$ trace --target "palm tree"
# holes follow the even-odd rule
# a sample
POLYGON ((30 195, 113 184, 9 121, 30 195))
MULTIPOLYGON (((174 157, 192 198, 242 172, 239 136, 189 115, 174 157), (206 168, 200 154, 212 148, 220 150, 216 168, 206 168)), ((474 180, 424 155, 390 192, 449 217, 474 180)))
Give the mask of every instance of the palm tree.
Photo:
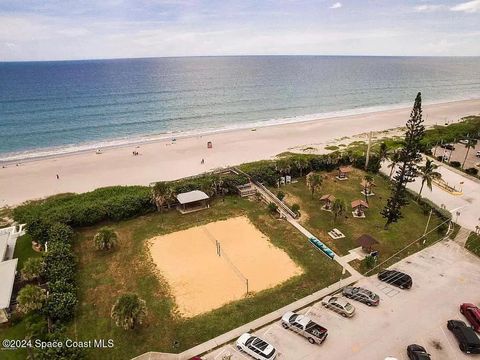
POLYGON ((337 219, 337 217, 343 214, 346 210, 346 206, 344 201, 340 199, 335 199, 332 205, 332 211, 334 215, 334 224, 337 219))
POLYGON ((467 141, 465 145, 466 149, 467 149, 464 160, 462 164, 462 169, 463 169, 467 158, 469 153, 470 149, 475 147, 477 144, 477 140, 473 138, 469 137, 465 140, 467 141))
POLYGON ((303 175, 303 170, 308 169, 309 165, 309 163, 305 158, 301 157, 297 157, 294 161, 294 164, 299 172, 301 178, 303 175))
POLYGON ((367 174, 367 175, 364 176, 364 187, 363 191, 365 198, 365 199, 368 204, 368 196, 371 190, 371 188, 374 182, 374 179, 372 175, 367 174))
POLYGON ((419 166, 418 168, 422 179, 421 186, 418 197, 420 199, 423 188, 425 183, 426 183, 428 188, 431 190, 432 188, 432 180, 437 179, 441 177, 441 175, 439 172, 435 171, 438 167, 432 160, 428 159, 427 158, 425 165, 423 166, 419 166))
POLYGON ((378 155, 380 163, 384 161, 387 158, 388 154, 388 150, 387 145, 385 142, 381 142, 379 150, 378 155))
POLYGON ((22 268, 21 273, 21 278, 26 281, 29 281, 37 279, 40 277, 43 271, 44 267, 44 262, 42 257, 31 257, 26 260, 22 268))
POLYGON ((317 173, 311 172, 307 175, 306 179, 307 187, 311 190, 312 199, 316 190, 317 190, 321 187, 323 180, 322 176, 317 173))
POLYGON ((276 169, 282 176, 288 174, 290 174, 291 169, 291 165, 289 161, 287 159, 283 158, 280 159, 275 162, 276 168, 276 169))
POLYGON ((115 321, 116 325, 121 327, 126 330, 135 328, 137 325, 141 324, 146 316, 147 312, 146 306, 146 302, 140 298, 139 298, 137 294, 125 294, 120 296, 112 307, 111 312, 111 318, 115 321))
POLYGON ((113 229, 107 227, 103 227, 95 234, 94 239, 95 247, 99 250, 110 250, 114 247, 117 242, 117 235, 113 230, 113 229))
POLYGON ((45 290, 40 287, 36 285, 27 285, 18 292, 17 299, 17 310, 22 313, 26 314, 34 311, 42 309, 44 305, 47 298, 45 290))
POLYGON ((170 185, 166 182, 156 182, 152 189, 152 199, 157 208, 158 211, 162 211, 165 204, 169 207, 169 203, 172 197, 172 190, 170 185))
POLYGON ((390 180, 391 179, 393 172, 396 166, 400 161, 400 151, 395 151, 390 157, 390 159, 391 163, 387 166, 391 168, 391 170, 389 176, 390 180))

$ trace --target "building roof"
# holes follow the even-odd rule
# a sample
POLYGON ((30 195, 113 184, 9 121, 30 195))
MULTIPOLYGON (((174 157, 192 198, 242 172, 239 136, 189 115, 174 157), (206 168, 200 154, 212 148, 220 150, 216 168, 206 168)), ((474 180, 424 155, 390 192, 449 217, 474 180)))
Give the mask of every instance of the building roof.
POLYGON ((369 235, 368 234, 364 234, 357 238, 356 242, 362 247, 364 247, 368 248, 376 244, 378 244, 378 241, 369 235))
POLYGON ((345 173, 351 172, 352 170, 351 166, 340 166, 339 168, 340 172, 345 173))
POLYGON ((9 260, 0 262, 0 283, 2 284, 0 287, 0 309, 4 309, 9 307, 11 299, 14 282, 15 278, 16 270, 18 259, 16 258, 9 260))
POLYGON ((369 205, 363 200, 359 199, 351 202, 351 207, 354 208, 361 206, 367 208, 369 208, 369 205))
POLYGON ((186 204, 198 201, 209 199, 209 196, 203 192, 198 190, 194 190, 192 191, 178 194, 176 197, 180 204, 186 204))
POLYGON ((327 201, 327 200, 331 202, 333 202, 335 200, 335 196, 331 194, 327 194, 323 195, 320 199, 322 201, 327 201))

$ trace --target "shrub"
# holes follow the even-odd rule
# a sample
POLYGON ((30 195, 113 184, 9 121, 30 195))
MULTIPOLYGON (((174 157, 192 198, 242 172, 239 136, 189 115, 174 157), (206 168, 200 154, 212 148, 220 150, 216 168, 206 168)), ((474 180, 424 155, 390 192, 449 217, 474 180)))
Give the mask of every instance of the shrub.
POLYGON ((279 176, 275 168, 275 164, 273 161, 265 160, 256 162, 244 164, 240 166, 241 170, 249 174, 250 177, 255 181, 261 182, 266 185, 273 186, 277 185, 277 183, 279 176))
POLYGON ((64 279, 62 280, 69 282, 73 282, 75 277, 75 259, 70 247, 70 246, 62 244, 55 244, 53 248, 49 249, 44 258, 45 266, 44 271, 46 280, 50 282, 53 282, 64 279))
POLYGON ((63 293, 68 292, 75 293, 76 291, 76 287, 72 282, 68 282, 64 279, 60 279, 53 282, 49 283, 49 288, 50 292, 63 293))
POLYGON ((145 301, 141 299, 135 294, 126 294, 119 297, 113 306, 111 312, 111 318, 115 321, 116 325, 121 327, 126 330, 135 328, 137 325, 142 324, 144 318, 145 318, 147 310, 145 301))
POLYGON ((57 222, 50 225, 50 226, 48 230, 48 239, 49 243, 56 242, 62 242, 64 243, 71 244, 73 240, 74 235, 74 231, 71 227, 67 225, 62 223, 57 222))
POLYGON ((376 261, 374 257, 370 255, 368 255, 362 260, 364 265, 366 269, 370 270, 371 269, 375 266, 376 261))
POLYGON ((467 168, 465 171, 466 173, 474 176, 478 175, 479 171, 478 169, 471 167, 473 168, 467 168))
POLYGON ((43 274, 44 270, 44 262, 43 258, 39 257, 31 257, 33 258, 28 258, 25 262, 21 271, 21 276, 23 280, 29 281, 37 279, 43 274))
POLYGON ((299 205, 295 203, 295 205, 294 203, 291 207, 291 210, 296 214, 298 215, 300 210, 300 206, 299 205))
POLYGON ((17 298, 17 303, 18 301, 17 310, 20 312, 25 314, 42 309, 46 299, 46 291, 38 286, 34 285, 27 285, 18 292, 17 298))
POLYGON ((63 322, 67 321, 73 318, 75 307, 77 300, 75 293, 71 292, 52 292, 49 296, 47 300, 46 307, 46 312, 51 319, 55 321, 59 320, 63 322))
POLYGON ((281 191, 280 190, 277 194, 277 198, 281 201, 283 201, 283 200, 285 197, 285 193, 281 191))
POLYGON ((268 211, 271 213, 276 213, 278 209, 278 206, 274 203, 272 202, 268 204, 268 211))
POLYGON ((95 234, 94 239, 94 243, 97 250, 111 250, 115 245, 117 241, 117 235, 113 230, 113 229, 107 227, 103 227, 95 234))
POLYGON ((451 161, 450 164, 451 166, 456 168, 460 168, 461 164, 459 161, 451 161))

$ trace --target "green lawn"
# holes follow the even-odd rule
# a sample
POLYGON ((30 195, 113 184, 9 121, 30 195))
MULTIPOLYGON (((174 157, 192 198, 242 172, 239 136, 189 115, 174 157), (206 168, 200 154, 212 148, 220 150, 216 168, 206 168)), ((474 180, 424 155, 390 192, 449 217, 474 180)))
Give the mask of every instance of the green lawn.
MULTIPOLYGON (((405 217, 397 223, 390 226, 388 230, 384 230, 385 221, 380 212, 383 208, 389 195, 389 180, 378 175, 374 177, 376 186, 373 188, 374 196, 369 197, 369 208, 366 212, 366 219, 353 218, 350 203, 356 199, 365 199, 361 192, 362 188, 360 184, 365 173, 355 168, 346 181, 339 181, 335 179, 337 172, 323 173, 324 180, 320 190, 312 197, 303 177, 299 181, 282 187, 281 191, 286 192, 285 202, 290 205, 296 203, 300 205, 301 218, 300 222, 316 236, 340 255, 347 255, 349 250, 358 247, 356 240, 361 234, 368 234, 374 237, 380 243, 375 247, 380 253, 380 262, 386 259, 423 234, 428 218, 419 205, 412 201, 402 212, 405 217), (319 198, 324 194, 332 194, 346 202, 347 212, 334 223, 332 213, 322 210, 319 198), (345 238, 338 240, 331 239, 326 232, 336 227, 345 234, 345 238)), ((422 248, 419 243, 395 258, 395 262, 408 255, 422 248)), ((433 215, 428 229, 434 228, 442 221, 437 217, 433 215)), ((435 230, 427 238, 427 244, 439 238, 439 234, 435 230)), ((275 194, 279 189, 271 189, 275 194)))
POLYGON ((476 234, 472 232, 469 236, 469 237, 466 243, 466 248, 470 251, 478 256, 480 256, 480 235, 476 234))
POLYGON ((263 205, 236 197, 227 197, 223 200, 215 200, 210 209, 187 215, 180 215, 174 210, 163 214, 157 213, 110 225, 119 233, 119 246, 113 253, 103 255, 93 250, 92 237, 98 228, 89 228, 81 231, 76 247, 79 263, 78 279, 79 291, 79 303, 76 318, 69 328, 70 335, 78 339, 113 338, 115 342, 115 349, 90 352, 89 358, 124 359, 149 351, 179 352, 226 332, 318 290, 338 280, 342 272, 338 265, 316 250, 292 226, 269 215, 263 205), (145 247, 145 241, 151 237, 242 214, 246 215, 278 247, 287 252, 292 259, 304 269, 304 274, 293 278, 274 288, 263 291, 245 299, 231 303, 211 312, 188 319, 181 318, 174 313, 175 303, 170 294, 168 284, 157 275, 145 247), (134 331, 125 331, 116 327, 110 319, 110 309, 119 294, 136 291, 147 302, 148 316, 144 326, 134 331), (178 348, 172 347, 176 340, 179 344, 178 348))

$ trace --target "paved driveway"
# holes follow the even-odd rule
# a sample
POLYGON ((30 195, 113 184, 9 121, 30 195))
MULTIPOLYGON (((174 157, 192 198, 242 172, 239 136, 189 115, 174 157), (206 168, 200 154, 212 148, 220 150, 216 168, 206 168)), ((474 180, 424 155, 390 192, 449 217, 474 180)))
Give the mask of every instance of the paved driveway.
MULTIPOLYGON (((426 347, 432 355, 433 359, 451 360, 460 359, 480 359, 480 355, 465 355, 461 353, 454 337, 445 327, 448 319, 464 319, 458 310, 461 302, 473 302, 480 306, 480 259, 475 257, 453 242, 449 241, 437 244, 405 259, 393 267, 408 273, 412 276, 414 283, 411 290, 400 290, 379 281, 375 276, 360 280, 358 284, 379 293, 382 302, 376 309, 357 302, 353 302, 357 310, 354 318, 346 319, 330 310, 324 309, 318 302, 304 311, 312 318, 329 329, 329 336, 323 345, 312 345, 298 335, 282 328, 278 322, 254 332, 275 346, 279 352, 278 359, 299 360, 323 359, 382 360, 387 356, 393 356, 399 359, 406 359, 406 346, 412 343, 417 343, 426 347)), ((204 357, 206 359, 220 359, 227 354, 233 354, 232 359, 250 359, 247 355, 237 352, 233 344, 222 348, 204 357)))

